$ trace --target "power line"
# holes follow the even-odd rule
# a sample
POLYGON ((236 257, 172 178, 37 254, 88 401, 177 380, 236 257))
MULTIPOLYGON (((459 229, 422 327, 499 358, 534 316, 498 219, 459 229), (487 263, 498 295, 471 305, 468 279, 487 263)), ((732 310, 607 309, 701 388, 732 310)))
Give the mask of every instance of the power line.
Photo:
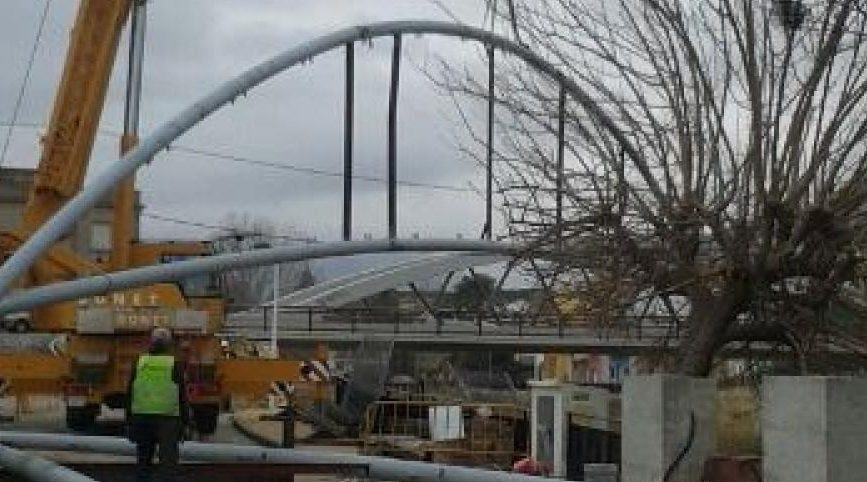
POLYGON ((227 226, 214 225, 171 217, 158 214, 151 212, 144 212, 140 214, 140 216, 160 221, 176 224, 211 229, 222 231, 233 231, 233 229, 227 226))
POLYGON ((155 220, 180 225, 223 231, 241 236, 258 236, 266 238, 290 240, 311 243, 317 240, 314 238, 271 234, 267 234, 257 231, 245 231, 241 228, 224 225, 210 224, 194 221, 158 214, 151 211, 149 212, 142 212, 140 216, 155 220))
POLYGON ((46 0, 41 16, 26 68, 24 77, 17 96, 13 111, 12 117, 7 130, 6 136, 0 156, 0 167, 4 164, 14 128, 18 118, 23 100, 35 60, 39 45, 44 29, 49 11, 51 0, 46 0))
MULTIPOLYGON (((229 161, 302 173, 306 174, 330 177, 343 178, 343 173, 314 168, 298 166, 290 164, 259 160, 245 157, 185 146, 172 146, 171 150, 179 151, 202 156, 229 161)), ((416 187, 453 192, 477 192, 472 188, 414 181, 400 180, 396 182, 402 186, 416 187)), ((370 182, 387 183, 387 179, 378 176, 352 175, 352 179, 370 182)))
MULTIPOLYGON (((167 150, 182 152, 221 160, 295 172, 310 175, 339 178, 343 178, 343 173, 339 172, 270 161, 261 160, 183 145, 173 145, 167 150)), ((416 181, 398 180, 397 184, 408 187, 415 187, 459 193, 477 193, 478 191, 471 187, 464 187, 416 181)), ((352 175, 351 179, 386 184, 388 180, 379 176, 352 175)), ((119 138, 123 135, 115 130, 100 129, 98 134, 119 138)), ((17 126, 38 129, 43 127, 40 123, 21 123, 17 126)), ((0 126, 6 125, 0 122, 0 126)))

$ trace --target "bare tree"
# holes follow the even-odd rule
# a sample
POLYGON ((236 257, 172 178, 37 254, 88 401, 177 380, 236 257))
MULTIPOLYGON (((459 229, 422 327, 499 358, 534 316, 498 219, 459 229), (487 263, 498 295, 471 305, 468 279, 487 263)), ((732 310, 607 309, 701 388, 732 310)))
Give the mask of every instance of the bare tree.
MULTIPOLYGON (((639 294, 652 293, 674 312, 670 298, 679 297, 687 306, 675 371, 697 375, 708 374, 717 350, 734 339, 785 343, 793 352, 803 354, 834 327, 827 315, 829 305, 856 284, 867 194, 867 101, 867 53, 864 48, 867 7, 862 0, 527 0, 516 2, 514 22, 524 43, 558 65, 566 76, 577 83, 614 121, 636 151, 631 154, 592 113, 565 98, 564 171, 558 182, 557 141, 561 92, 556 80, 545 79, 513 60, 498 59, 496 89, 496 178, 507 205, 512 235, 546 243, 546 275, 551 283, 571 284, 577 294, 601 283, 617 286, 617 302, 629 305, 639 294), (555 219, 558 190, 562 199, 562 224, 555 219)), ((466 109, 466 96, 485 99, 489 85, 472 73, 444 65, 443 85, 454 95, 470 127, 479 125, 466 109)), ((512 23, 509 11, 504 7, 496 14, 512 23)), ((473 131, 479 144, 486 138, 473 131)))
MULTIPOLYGON (((288 234, 279 234, 275 223, 271 219, 253 216, 249 213, 231 212, 225 216, 223 224, 226 228, 213 236, 212 245, 216 253, 229 253, 312 241, 290 231, 288 234)), ((265 266, 221 273, 221 285, 224 292, 231 300, 232 304, 238 307, 250 307, 271 299, 273 291, 274 272, 270 266, 265 266)), ((308 261, 281 263, 279 286, 282 294, 312 285, 314 281, 308 261)))

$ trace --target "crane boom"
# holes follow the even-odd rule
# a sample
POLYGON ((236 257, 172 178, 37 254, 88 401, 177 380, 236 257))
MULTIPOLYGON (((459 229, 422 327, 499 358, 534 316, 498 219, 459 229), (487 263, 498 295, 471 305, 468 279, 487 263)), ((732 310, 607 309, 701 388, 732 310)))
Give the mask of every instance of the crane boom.
MULTIPOLYGON (((195 279, 172 283, 163 283, 72 301, 39 305, 29 313, 0 318, 0 329, 67 334, 65 348, 50 355, 26 352, 0 352, 0 378, 15 387, 16 393, 62 393, 66 404, 66 422, 71 429, 90 427, 103 405, 121 409, 126 398, 128 371, 155 325, 173 328, 188 380, 187 396, 197 430, 201 433, 214 433, 221 402, 228 393, 264 394, 275 379, 299 379, 297 360, 225 360, 217 335, 224 321, 225 301, 212 279, 195 279)), ((62 74, 34 178, 18 229, 0 233, 0 257, 9 255, 81 190, 106 98, 108 86, 126 19, 131 16, 131 43, 124 128, 120 149, 124 153, 137 143, 139 106, 147 0, 80 0, 62 74)), ((210 254, 210 244, 205 241, 149 243, 134 239, 135 203, 134 176, 129 177, 114 191, 110 262, 93 262, 86 253, 78 253, 64 243, 58 243, 36 261, 27 274, 17 281, 19 287, 45 284, 107 270, 116 270, 210 254)))
POLYGON ((79 191, 83 182, 105 100, 109 79, 115 60, 121 33, 130 11, 131 0, 81 0, 71 38, 60 83, 46 134, 43 139, 43 149, 29 198, 24 210, 20 232, 28 236, 62 207, 64 203, 79 191))

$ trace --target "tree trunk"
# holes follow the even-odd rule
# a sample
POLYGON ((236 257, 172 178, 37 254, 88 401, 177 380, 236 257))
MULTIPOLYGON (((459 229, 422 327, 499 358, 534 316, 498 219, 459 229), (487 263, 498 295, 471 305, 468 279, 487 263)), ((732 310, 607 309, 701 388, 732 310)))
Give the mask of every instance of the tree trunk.
POLYGON ((675 373, 693 376, 708 376, 712 368, 713 358, 725 338, 726 332, 737 317, 745 295, 745 289, 743 281, 731 281, 726 283, 720 295, 713 295, 695 296, 691 297, 691 308, 686 330, 678 345, 675 373))

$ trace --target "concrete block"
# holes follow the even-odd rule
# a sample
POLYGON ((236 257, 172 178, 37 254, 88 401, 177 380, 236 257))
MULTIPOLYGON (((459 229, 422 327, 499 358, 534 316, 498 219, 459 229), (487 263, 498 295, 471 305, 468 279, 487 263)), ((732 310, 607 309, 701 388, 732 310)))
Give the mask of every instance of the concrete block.
POLYGON ((672 473, 669 482, 693 482, 700 480, 705 460, 714 454, 715 446, 715 384, 713 380, 670 375, 630 376, 624 382, 622 398, 623 402, 622 437, 622 482, 660 482, 668 469, 688 444, 689 448, 672 473), (691 416, 694 416, 694 424, 691 431, 691 416))
POLYGON ((591 463, 583 464, 584 476, 584 482, 618 482, 618 468, 616 464, 591 463))
POLYGON ((762 384, 763 481, 768 482, 849 482, 862 481, 867 473, 867 459, 864 455, 864 449, 867 445, 867 380, 845 377, 766 377, 762 384))

